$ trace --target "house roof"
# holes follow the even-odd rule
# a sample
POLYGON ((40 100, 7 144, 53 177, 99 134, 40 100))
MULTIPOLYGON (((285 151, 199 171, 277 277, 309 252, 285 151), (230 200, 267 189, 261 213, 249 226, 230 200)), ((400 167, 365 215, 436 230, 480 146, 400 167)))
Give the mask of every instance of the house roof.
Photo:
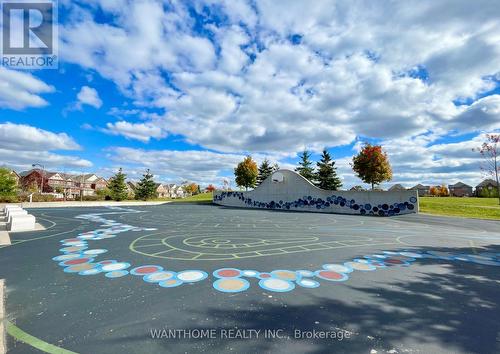
POLYGON ((462 182, 458 182, 452 185, 449 185, 449 187, 458 188, 472 188, 472 186, 470 186, 462 182))
POLYGON ((410 188, 410 190, 421 189, 428 189, 431 187, 429 186, 425 186, 421 184, 418 184, 410 188))
POLYGON ((497 184, 495 180, 491 179, 486 179, 484 180, 475 187, 481 187, 490 186, 488 185, 496 186, 497 184))
POLYGON ((392 186, 387 190, 391 191, 396 190, 406 190, 406 189, 403 185, 399 184, 396 184, 392 186))

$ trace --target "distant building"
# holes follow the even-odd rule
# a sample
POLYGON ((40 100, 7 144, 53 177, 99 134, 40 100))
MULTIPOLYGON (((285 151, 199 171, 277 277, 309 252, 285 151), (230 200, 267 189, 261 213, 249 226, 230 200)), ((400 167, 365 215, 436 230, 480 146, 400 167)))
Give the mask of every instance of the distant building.
POLYGON ((387 190, 390 191, 405 191, 406 189, 405 187, 400 184, 396 184, 392 186, 387 190))
POLYGON ((461 197, 468 197, 473 195, 473 187, 461 182, 457 182, 457 183, 448 186, 448 188, 450 196, 461 197))
POLYGON ((411 190, 415 190, 418 192, 418 196, 425 196, 430 194, 430 186, 426 186, 421 184, 418 184, 414 186, 408 189, 411 190))
POLYGON ((135 196, 135 191, 137 187, 137 185, 136 183, 131 181, 127 181, 126 184, 128 197, 130 198, 134 198, 135 196))
POLYGON ((81 195, 86 196, 93 196, 97 190, 106 188, 107 184, 105 179, 94 174, 74 175, 63 173, 46 171, 39 169, 31 169, 33 170, 25 171, 20 173, 21 186, 25 190, 33 187, 37 188, 39 192, 46 193, 59 193, 68 199, 78 199, 81 195))
POLYGON ((476 196, 481 196, 484 189, 486 189, 490 191, 496 188, 497 188, 497 184, 495 180, 491 179, 486 179, 484 180, 476 186, 475 191, 476 196))
POLYGON ((156 192, 158 197, 161 198, 166 198, 170 196, 169 193, 168 186, 160 183, 156 183, 156 192))
POLYGON ((171 198, 183 198, 187 195, 182 187, 175 184, 169 184, 164 186, 167 188, 167 196, 171 198))

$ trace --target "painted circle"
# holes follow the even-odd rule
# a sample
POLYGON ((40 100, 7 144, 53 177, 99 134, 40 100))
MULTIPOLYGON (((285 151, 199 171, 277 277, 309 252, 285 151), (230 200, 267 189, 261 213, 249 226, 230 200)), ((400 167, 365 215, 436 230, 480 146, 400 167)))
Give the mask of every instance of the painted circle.
POLYGON ((83 264, 78 264, 69 266, 64 269, 64 272, 71 273, 76 273, 81 272, 87 270, 93 269, 97 265, 90 263, 81 263, 83 264))
POLYGON ((264 289, 267 290, 275 292, 287 292, 292 291, 295 287, 294 283, 291 282, 286 280, 275 278, 271 278, 267 279, 263 279, 259 281, 259 286, 264 289))
POLYGON ((79 254, 66 254, 57 256, 52 258, 52 260, 57 261, 63 261, 80 258, 82 257, 81 254, 77 253, 79 254))
POLYGON ((300 279, 300 275, 298 275, 295 271, 285 270, 275 270, 271 272, 271 275, 276 278, 289 281, 295 281, 299 279, 300 279))
POLYGON ((160 271, 164 270, 163 269, 162 267, 154 265, 144 265, 146 266, 141 266, 133 268, 130 272, 130 274, 135 275, 140 275, 142 276, 147 274, 154 273, 160 271))
POLYGON ((337 264, 325 264, 321 267, 323 267, 323 269, 332 271, 340 273, 351 273, 353 270, 353 268, 345 265, 337 264))
POLYGON ((186 270, 178 273, 177 276, 178 279, 184 282, 195 282, 200 281, 208 277, 208 275, 206 272, 198 270, 186 270))
POLYGON ((312 277, 314 276, 314 272, 313 272, 309 270, 299 270, 296 272, 302 276, 300 277, 312 277))
POLYGON ((413 258, 422 258, 422 255, 419 253, 408 251, 410 252, 400 252, 401 255, 406 257, 413 258))
POLYGON ((67 260, 63 262, 62 261, 63 265, 68 266, 80 264, 87 263, 91 262, 93 259, 84 257, 85 258, 79 258, 67 260))
POLYGON ((299 286, 306 288, 316 288, 320 286, 320 283, 312 279, 302 279, 296 282, 299 286))
POLYGON ((88 246, 70 246, 68 247, 62 248, 59 250, 60 252, 69 253, 80 252, 88 248, 86 247, 88 246))
POLYGON ((250 277, 257 277, 259 274, 259 272, 254 270, 244 270, 242 273, 243 276, 250 277))
POLYGON ((98 267, 82 271, 77 274, 81 275, 85 275, 83 276, 91 275, 95 275, 101 273, 101 271, 98 267))
POLYGON ((354 270, 363 271, 372 271, 376 269, 376 267, 370 264, 357 262, 348 262, 344 263, 345 266, 349 266, 353 268, 354 270))
POLYGON ((107 272, 121 271, 126 269, 130 267, 130 264, 125 262, 118 262, 114 263, 108 264, 101 266, 102 271, 107 272))
POLYGON ((330 281, 344 281, 348 279, 347 275, 343 273, 339 273, 334 271, 328 270, 319 270, 315 272, 315 276, 322 279, 330 281))
POLYGON ((168 288, 176 287, 181 285, 184 283, 180 280, 175 278, 171 279, 170 279, 159 282, 159 284, 161 287, 168 288))
POLYGON ((170 271, 160 271, 158 272, 152 273, 144 276, 143 279, 144 281, 154 283, 163 281, 171 279, 175 277, 177 273, 170 271))
POLYGON ((272 277, 272 275, 270 273, 264 272, 262 274, 261 272, 258 276, 258 279, 267 279, 272 277))
POLYGON ((114 270, 116 271, 111 271, 106 273, 105 276, 108 278, 119 278, 125 276, 129 274, 129 272, 125 270, 114 270))
POLYGON ((238 277, 241 276, 241 270, 233 268, 220 268, 222 269, 215 270, 213 273, 214 276, 218 278, 238 277))
POLYGON ((249 288, 250 284, 246 279, 238 278, 222 278, 217 280, 213 283, 213 287, 217 290, 222 292, 235 293, 243 291, 249 288))
POLYGON ((91 249, 83 252, 83 254, 88 255, 97 255, 102 254, 108 252, 106 249, 91 249))

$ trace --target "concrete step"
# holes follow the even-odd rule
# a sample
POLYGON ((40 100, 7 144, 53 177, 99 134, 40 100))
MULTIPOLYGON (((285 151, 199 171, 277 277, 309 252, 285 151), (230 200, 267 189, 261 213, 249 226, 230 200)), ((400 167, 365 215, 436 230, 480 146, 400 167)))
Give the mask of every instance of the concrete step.
POLYGON ((6 231, 7 229, 7 222, 4 221, 0 221, 0 231, 6 231))

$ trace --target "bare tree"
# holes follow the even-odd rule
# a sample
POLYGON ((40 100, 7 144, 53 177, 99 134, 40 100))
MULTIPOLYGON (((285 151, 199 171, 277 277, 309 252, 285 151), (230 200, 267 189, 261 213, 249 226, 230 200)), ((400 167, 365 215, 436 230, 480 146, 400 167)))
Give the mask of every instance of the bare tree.
POLYGON ((484 160, 484 164, 480 167, 484 172, 495 178, 496 184, 496 190, 500 205, 500 187, 499 183, 500 157, 500 134, 486 134, 486 141, 478 148, 472 150, 477 151, 482 155, 484 160))

